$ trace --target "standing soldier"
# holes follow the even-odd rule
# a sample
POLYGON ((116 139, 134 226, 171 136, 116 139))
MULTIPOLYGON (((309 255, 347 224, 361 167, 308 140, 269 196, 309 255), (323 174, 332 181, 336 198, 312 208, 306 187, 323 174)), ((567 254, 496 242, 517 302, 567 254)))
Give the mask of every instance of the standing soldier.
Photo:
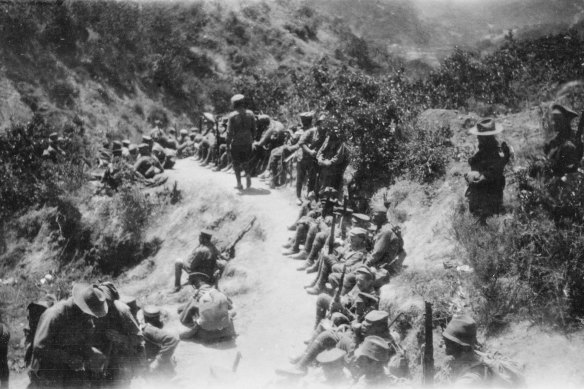
POLYGON ((207 230, 200 231, 199 240, 199 245, 190 255, 186 261, 179 260, 175 262, 175 286, 173 290, 173 294, 181 290, 181 277, 183 269, 188 273, 199 272, 207 275, 211 281, 214 277, 214 273, 217 268, 217 262, 221 255, 219 251, 211 241, 212 232, 207 230))
POLYGON ((580 132, 574 137, 571 126, 571 121, 578 116, 577 113, 558 104, 552 105, 551 118, 553 130, 558 133, 551 141, 545 144, 544 151, 550 164, 552 174, 557 177, 561 177, 568 173, 572 173, 576 171, 582 158, 583 148, 582 141, 580 132))
POLYGON ((319 178, 317 190, 321 187, 331 187, 337 190, 338 195, 342 197, 343 191, 343 175, 345 170, 349 163, 349 155, 348 150, 345 144, 339 137, 337 128, 333 128, 328 134, 327 138, 319 150, 316 156, 319 169, 319 178))
POLYGON ((297 164, 296 191, 298 205, 302 205, 302 187, 307 180, 307 193, 314 191, 317 193, 316 186, 318 169, 316 163, 316 158, 318 151, 324 142, 326 137, 326 131, 322 124, 325 118, 322 114, 316 122, 316 127, 310 128, 313 117, 313 112, 307 112, 300 115, 304 133, 298 143, 301 150, 301 157, 297 164))
POLYGON ((467 173, 465 177, 469 185, 466 194, 469 200, 469 209, 472 214, 478 217, 481 224, 485 224, 487 218, 503 211, 503 192, 505 185, 504 169, 510 158, 510 149, 504 141, 500 146, 494 135, 501 133, 504 129, 500 124, 496 124, 493 119, 485 119, 477 123, 477 125, 469 130, 469 133, 478 136, 478 152, 468 160, 471 168, 471 172, 467 173))
POLYGON ((244 189, 241 183, 241 171, 243 170, 246 174, 246 185, 248 189, 251 187, 251 173, 249 163, 252 156, 252 146, 256 131, 256 120, 252 111, 245 108, 244 99, 246 98, 240 94, 236 94, 231 99, 234 111, 228 116, 227 135, 227 144, 231 153, 233 166, 237 182, 236 189, 240 190, 244 189))

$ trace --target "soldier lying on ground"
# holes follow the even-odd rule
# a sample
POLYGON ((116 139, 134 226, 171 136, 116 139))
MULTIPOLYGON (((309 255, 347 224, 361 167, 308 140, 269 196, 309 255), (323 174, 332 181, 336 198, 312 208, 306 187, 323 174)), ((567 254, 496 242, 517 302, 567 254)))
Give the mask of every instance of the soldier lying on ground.
POLYGON ((231 311, 233 307, 231 300, 217 289, 210 285, 210 279, 206 274, 194 272, 189 275, 189 282, 193 285, 196 290, 192 298, 180 312, 180 322, 190 329, 181 332, 179 336, 181 340, 194 340, 209 343, 232 339, 236 334, 233 326, 232 313, 231 311))

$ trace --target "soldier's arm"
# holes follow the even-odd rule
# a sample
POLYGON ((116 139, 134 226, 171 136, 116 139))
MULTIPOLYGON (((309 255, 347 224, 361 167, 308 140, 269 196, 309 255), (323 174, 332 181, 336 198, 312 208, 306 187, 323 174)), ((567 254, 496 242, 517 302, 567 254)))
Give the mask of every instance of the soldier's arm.
POLYGON ((312 137, 311 136, 312 132, 310 131, 306 131, 300 138, 298 142, 299 147, 307 154, 312 155, 314 151, 310 149, 307 144, 311 141, 312 137))
POLYGON ((347 152, 345 145, 342 142, 333 157, 328 161, 332 167, 333 166, 340 165, 345 161, 347 152))
POLYGON ((254 115, 252 113, 251 120, 252 120, 251 127, 251 131, 252 139, 255 139, 257 131, 257 123, 254 115))
POLYGON ((391 261, 398 254, 399 250, 399 241, 393 232, 389 230, 385 230, 387 231, 382 231, 380 236, 375 243, 373 250, 367 260, 365 264, 368 266, 376 267, 384 264, 381 262, 386 258, 391 261))
MULTIPOLYGON (((66 363, 75 357, 60 347, 61 340, 57 338, 57 329, 64 324, 53 312, 46 312, 41 317, 36 330, 33 346, 33 352, 39 359, 47 361, 60 361, 66 363)), ((79 358, 82 356, 76 356, 79 358)))
POLYGON ((316 155, 316 157, 320 164, 321 161, 324 160, 323 155, 324 151, 327 149, 329 141, 329 138, 327 137, 324 142, 321 146, 316 155))
POLYGON ((258 143, 256 144, 259 146, 264 146, 269 140, 274 133, 275 132, 273 128, 270 126, 264 133, 262 137, 258 143))
POLYGON ((229 116, 227 123, 226 140, 226 144, 229 146, 232 140, 233 136, 233 116, 229 116))

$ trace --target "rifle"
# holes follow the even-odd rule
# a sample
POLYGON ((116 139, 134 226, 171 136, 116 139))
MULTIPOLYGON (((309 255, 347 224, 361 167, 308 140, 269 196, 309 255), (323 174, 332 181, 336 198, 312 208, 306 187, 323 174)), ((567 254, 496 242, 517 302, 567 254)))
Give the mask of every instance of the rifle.
MULTIPOLYGON (((343 268, 340 280, 339 281, 339 285, 337 291, 336 291, 333 299, 333 303, 340 304, 341 299, 341 295, 344 284, 344 281, 346 273, 346 265, 343 265, 343 268)), ((329 319, 333 312, 329 310, 329 319)))
POLYGON ((256 216, 253 216, 248 224, 241 230, 232 243, 225 248, 222 253, 227 253, 227 258, 230 259, 234 258, 235 254, 235 247, 239 242, 245 235, 253 226, 257 218, 256 216))
POLYGON ((333 253, 335 235, 336 216, 333 211, 332 219, 333 217, 330 233, 330 237, 328 243, 328 253, 329 255, 333 253))
POLYGON ((432 386, 434 382, 434 370, 433 347, 432 315, 432 304, 428 302, 425 302, 425 344, 423 358, 423 382, 425 386, 432 386))
POLYGON ((341 230, 341 238, 344 239, 346 238, 346 226, 344 222, 346 217, 347 217, 347 207, 348 201, 347 196, 344 196, 343 201, 343 212, 341 220, 341 226, 340 224, 341 230))

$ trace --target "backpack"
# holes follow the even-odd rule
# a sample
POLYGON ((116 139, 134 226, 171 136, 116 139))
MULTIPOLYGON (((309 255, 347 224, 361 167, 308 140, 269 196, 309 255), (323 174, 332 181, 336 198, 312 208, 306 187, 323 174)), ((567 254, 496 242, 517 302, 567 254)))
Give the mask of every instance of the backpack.
POLYGON ((525 378, 523 372, 523 366, 512 360, 497 353, 489 354, 476 351, 474 352, 481 357, 481 361, 468 368, 468 370, 481 366, 485 366, 486 376, 484 378, 490 386, 498 388, 522 388, 526 387, 525 378))

